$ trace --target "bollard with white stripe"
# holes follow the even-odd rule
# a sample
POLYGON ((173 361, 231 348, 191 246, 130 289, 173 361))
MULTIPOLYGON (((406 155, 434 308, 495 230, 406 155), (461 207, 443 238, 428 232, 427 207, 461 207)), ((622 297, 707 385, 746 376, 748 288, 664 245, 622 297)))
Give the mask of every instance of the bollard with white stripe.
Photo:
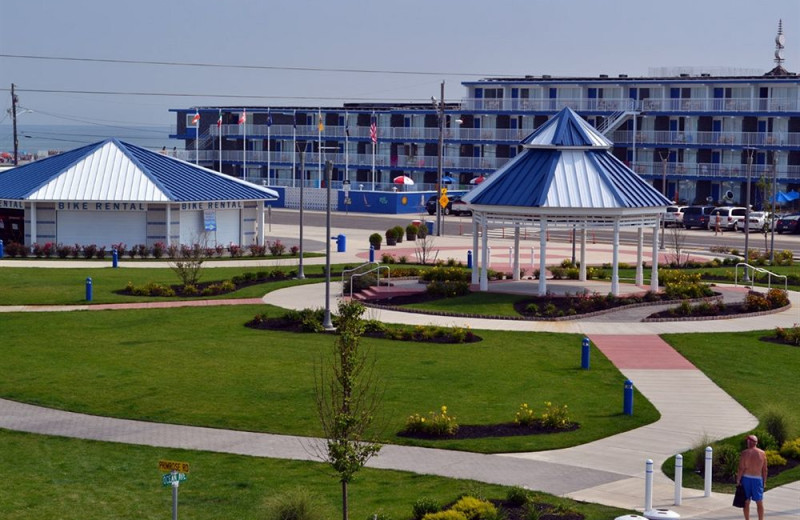
POLYGON ((648 511, 652 510, 652 499, 653 477, 653 464, 654 464, 652 459, 647 459, 646 464, 645 494, 645 500, 644 509, 645 513, 648 511))
POLYGON ((712 447, 708 446, 705 450, 704 483, 704 496, 709 498, 712 494, 712 471, 713 451, 712 447))
POLYGON ((683 458, 681 454, 677 454, 675 458, 674 481, 675 485, 674 496, 674 505, 680 506, 682 502, 682 484, 683 462, 683 458))

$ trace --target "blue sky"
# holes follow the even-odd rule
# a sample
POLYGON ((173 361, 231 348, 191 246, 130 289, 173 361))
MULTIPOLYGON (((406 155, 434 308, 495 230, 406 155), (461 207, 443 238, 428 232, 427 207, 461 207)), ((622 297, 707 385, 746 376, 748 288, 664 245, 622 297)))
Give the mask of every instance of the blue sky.
POLYGON ((71 62, 0 57, 1 131, 5 133, 10 122, 4 111, 10 107, 9 84, 16 83, 21 106, 32 111, 20 115, 21 124, 76 124, 98 122, 126 125, 173 125, 174 117, 167 109, 200 105, 338 105, 344 100, 389 100, 422 101, 439 94, 439 82, 446 80, 446 100, 456 101, 465 95, 461 82, 491 75, 535 75, 594 76, 600 74, 647 75, 653 67, 719 67, 763 71, 771 70, 778 20, 782 18, 786 37, 785 68, 800 72, 800 3, 795 0, 672 0, 666 3, 635 0, 541 0, 515 1, 435 0, 381 1, 280 0, 194 1, 174 0, 123 2, 103 0, 3 0, 0 54, 291 67, 328 68, 426 72, 431 75, 374 74, 310 71, 221 69, 197 67, 71 62), (36 93, 25 89, 199 94, 199 97, 36 93), (255 95, 275 97, 271 99, 247 99, 255 95), (221 95, 246 96, 237 100, 221 95))

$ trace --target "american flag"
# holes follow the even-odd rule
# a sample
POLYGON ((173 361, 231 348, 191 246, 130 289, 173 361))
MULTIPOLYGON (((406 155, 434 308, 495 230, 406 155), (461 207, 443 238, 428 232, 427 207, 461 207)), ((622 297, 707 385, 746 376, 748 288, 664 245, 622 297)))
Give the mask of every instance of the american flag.
POLYGON ((378 136, 377 129, 377 125, 375 116, 373 114, 370 125, 370 138, 373 143, 377 143, 378 136))
POLYGON ((222 116, 222 112, 223 111, 219 110, 219 116, 217 122, 217 126, 219 129, 222 125, 223 120, 222 116))
POLYGON ((240 115, 238 122, 238 124, 245 124, 247 119, 246 113, 246 109, 243 109, 242 113, 240 115))

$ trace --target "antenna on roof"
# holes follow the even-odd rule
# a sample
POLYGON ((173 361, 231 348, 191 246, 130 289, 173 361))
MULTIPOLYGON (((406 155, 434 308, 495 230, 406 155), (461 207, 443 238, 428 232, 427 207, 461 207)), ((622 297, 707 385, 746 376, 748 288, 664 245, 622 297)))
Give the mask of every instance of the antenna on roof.
POLYGON ((784 48, 785 40, 783 33, 782 26, 782 19, 779 20, 778 32, 776 36, 775 41, 776 46, 774 55, 775 57, 774 61, 778 67, 781 67, 784 61, 782 53, 784 48))

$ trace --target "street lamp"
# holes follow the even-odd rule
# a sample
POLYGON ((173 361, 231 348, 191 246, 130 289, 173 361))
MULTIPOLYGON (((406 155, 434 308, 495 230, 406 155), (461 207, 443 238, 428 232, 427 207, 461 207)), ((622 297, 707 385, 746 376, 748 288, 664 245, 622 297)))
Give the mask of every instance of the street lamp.
POLYGON ((329 331, 334 329, 331 318, 330 303, 331 258, 330 260, 331 250, 331 176, 333 164, 331 160, 326 160, 325 164, 326 184, 326 245, 325 302, 325 311, 323 323, 323 328, 329 331))
POLYGON ((441 87, 441 92, 439 102, 434 97, 432 100, 437 111, 438 127, 438 134, 437 189, 436 214, 436 236, 442 236, 442 210, 440 200, 442 195, 443 177, 443 140, 444 110, 444 88, 445 84, 442 80, 441 87))
MULTIPOLYGON (((300 150, 298 144, 297 146, 300 158, 300 200, 299 223, 299 261, 297 279, 303 279, 305 278, 303 266, 303 258, 304 254, 303 245, 304 204, 304 188, 305 156, 305 150, 300 150)), ((308 144, 306 141, 306 148, 308 144)))

